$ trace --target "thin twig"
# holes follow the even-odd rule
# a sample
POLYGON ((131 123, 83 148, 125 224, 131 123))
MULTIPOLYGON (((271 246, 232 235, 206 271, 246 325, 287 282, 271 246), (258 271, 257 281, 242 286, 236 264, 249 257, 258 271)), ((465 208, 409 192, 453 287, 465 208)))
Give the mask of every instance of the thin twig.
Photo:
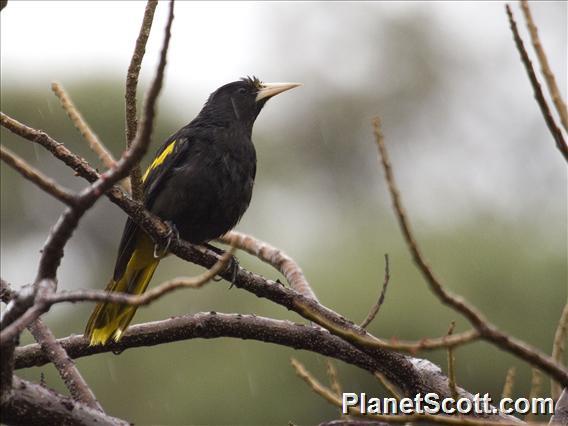
POLYGON ((75 198, 74 194, 65 188, 59 185, 52 179, 46 176, 41 172, 33 167, 24 160, 8 149, 0 145, 0 158, 3 161, 14 169, 26 179, 37 185, 41 189, 66 205, 71 206, 75 204, 75 198))
POLYGON ((364 329, 374 320, 384 302, 386 294, 387 287, 390 279, 390 275, 389 260, 388 254, 385 254, 385 265, 384 278, 381 292, 378 300, 372 307, 364 321, 361 323, 360 327, 364 329))
MULTIPOLYGON (((106 168, 110 169, 116 166, 116 161, 111 153, 101 141, 88 124, 74 104, 70 97, 61 84, 53 81, 51 87, 53 92, 58 98, 62 107, 74 125, 88 143, 89 147, 98 157, 106 168)), ((131 192, 129 179, 121 179, 120 184, 127 192, 131 192)))
MULTIPOLYGON (((563 363, 563 357, 565 352, 566 342, 568 335, 568 303, 566 303, 563 309, 555 332, 552 350, 552 358, 559 363, 563 363)), ((558 399, 562 390, 561 386, 556 381, 552 380, 551 383, 551 396, 554 400, 558 399)))
POLYGON ((422 254, 414 237, 401 200, 400 193, 396 185, 388 154, 384 142, 379 118, 374 118, 373 123, 375 139, 379 152, 394 210, 407 246, 419 270, 432 291, 443 304, 447 305, 464 316, 478 332, 483 339, 508 352, 513 354, 526 361, 534 367, 538 367, 552 376, 558 378, 563 385, 568 385, 568 370, 549 356, 524 342, 502 332, 485 318, 478 309, 461 297, 456 295, 445 289, 441 282, 436 276, 422 254))
POLYGON ((374 376, 382 385, 388 392, 398 400, 402 399, 400 394, 399 394, 395 388, 382 373, 375 371, 373 374, 374 376))
POLYGON ((84 404, 96 410, 103 411, 94 394, 85 381, 72 359, 68 356, 66 352, 48 327, 43 323, 41 319, 38 319, 30 325, 29 330, 40 345, 45 354, 55 366, 71 395, 75 400, 84 404))
POLYGON ((59 100, 61 105, 76 128, 87 142, 92 151, 95 152, 103 164, 107 168, 111 168, 115 166, 116 161, 84 119, 82 115, 76 107, 70 97, 60 83, 56 82, 52 82, 51 87, 52 90, 59 100))
MULTIPOLYGON (((454 352, 454 348, 450 346, 447 349, 448 369, 449 387, 453 398, 457 401, 459 394, 456 383, 455 360, 454 352)), ((455 323, 456 322, 452 321, 449 327, 447 335, 450 336, 453 334, 455 327, 455 323)))
POLYGON ((294 290, 307 297, 317 301, 317 297, 311 287, 299 265, 289 256, 281 250, 272 246, 269 243, 259 240, 252 236, 233 230, 218 239, 221 241, 243 250, 248 253, 271 265, 281 272, 294 290))
POLYGON ((555 76, 549 66, 546 54, 540 40, 537 27, 533 20, 528 1, 526 0, 521 0, 520 2, 521 6, 536 54, 540 64, 542 73, 546 82, 551 97, 561 120, 561 122, 565 130, 568 131, 568 113, 566 105, 562 98, 556 82, 555 76))
MULTIPOLYGON (((366 412, 364 415, 358 407, 348 406, 347 409, 349 415, 361 416, 367 419, 383 421, 389 423, 409 423, 421 421, 449 425, 510 426, 518 426, 518 422, 496 421, 486 419, 480 420, 475 420, 470 418, 432 415, 428 414, 395 415, 383 414, 378 414, 366 412)), ((341 409, 343 408, 343 402, 341 397, 334 394, 332 390, 323 385, 306 369, 304 365, 294 358, 291 358, 290 361, 297 375, 317 394, 333 405, 341 409)))
POLYGON ((506 10, 516 46, 519 52, 533 89, 535 98, 540 108, 545 121, 552 135, 557 147, 564 157, 567 162, 568 160, 568 146, 565 141, 560 129, 556 124, 554 117, 552 115, 537 78, 531 61, 526 50, 522 39, 519 34, 516 22, 511 9, 509 5, 506 5, 506 10))
MULTIPOLYGON (((538 369, 532 368, 531 382, 531 386, 528 399, 533 401, 540 395, 542 388, 542 375, 538 369)), ((529 411, 524 418, 525 422, 529 422, 533 421, 534 417, 534 413, 529 411)))
POLYGON ((337 370, 334 364, 330 359, 326 359, 326 370, 330 383, 331 388, 335 395, 340 396, 342 395, 342 390, 337 370))
POLYGON ((504 384, 502 392, 501 399, 507 398, 511 397, 513 393, 513 389, 515 380, 516 369, 514 366, 509 368, 506 375, 504 384))
POLYGON ((198 275, 193 277, 180 277, 169 280, 162 283, 156 287, 140 295, 136 295, 125 293, 109 292, 102 290, 88 290, 64 291, 53 294, 47 295, 44 302, 50 305, 63 302, 77 302, 84 301, 117 303, 134 306, 148 305, 156 300, 177 289, 184 288, 199 289, 209 282, 217 275, 225 269, 235 250, 232 248, 226 252, 222 256, 213 267, 198 275))
MULTIPOLYGON (((142 62, 145 52, 146 44, 149 37, 153 21, 154 14, 158 1, 154 0, 148 0, 139 33, 127 72, 125 98, 126 135, 127 149, 131 147, 137 132, 137 113, 136 96, 138 80, 142 62)), ((143 193, 142 188, 142 177, 140 165, 136 165, 130 172, 130 178, 132 189, 131 193, 135 200, 142 200, 143 193)))

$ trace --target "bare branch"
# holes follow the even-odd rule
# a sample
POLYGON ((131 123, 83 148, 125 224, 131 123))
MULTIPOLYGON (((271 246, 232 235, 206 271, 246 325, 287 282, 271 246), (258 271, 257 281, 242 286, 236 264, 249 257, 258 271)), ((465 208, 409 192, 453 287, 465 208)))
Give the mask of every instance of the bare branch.
MULTIPOLYGON (((451 345, 447 348, 448 368, 449 386, 453 397, 456 401, 458 397, 458 392, 456 383, 455 362, 454 349, 451 345)), ((450 336, 453 334, 455 327, 455 323, 456 322, 452 321, 447 334, 450 336)))
POLYGON ((541 66, 541 71, 547 84, 549 92, 561 120, 561 122, 565 130, 568 131, 568 113, 566 105, 562 98, 556 82, 554 73, 552 72, 548 63, 547 57, 539 37, 537 28, 533 20, 528 1, 526 0, 520 0, 521 6, 537 57, 541 66))
MULTIPOLYGON (((563 357, 565 352, 566 342, 568 335, 568 303, 566 303, 561 314, 555 333, 552 350, 552 358, 559 363, 563 363, 563 357)), ((559 384, 553 380, 551 383, 551 395, 554 400, 558 399, 562 390, 559 384)))
POLYGON ((45 132, 32 128, 1 112, 0 113, 0 124, 7 129, 16 134, 30 141, 38 144, 45 148, 54 156, 62 161, 68 166, 73 169, 76 173, 90 182, 96 181, 100 176, 98 172, 87 163, 87 161, 73 153, 62 144, 56 141, 45 132))
MULTIPOLYGON (((447 379, 441 373, 439 368, 426 360, 410 359, 400 354, 377 351, 370 354, 357 348, 338 337, 318 327, 308 326, 251 315, 213 313, 187 315, 150 323, 130 326, 119 343, 112 341, 105 345, 90 346, 88 340, 82 336, 70 336, 59 341, 70 357, 77 358, 105 352, 122 351, 129 348, 150 346, 197 338, 210 338, 229 337, 262 341, 310 351, 346 362, 373 373, 380 372, 388 377, 389 381, 408 395, 433 392, 443 397, 451 397, 447 385, 447 379)), ((17 369, 45 365, 49 360, 37 344, 17 348, 15 354, 15 365, 17 369)), ((474 398, 464 390, 460 390, 460 396, 474 398)), ((501 416, 503 420, 509 416, 501 416)))
MULTIPOLYGON (((146 45, 152 26, 154 14, 158 1, 154 0, 148 0, 140 29, 127 73, 125 99, 126 133, 127 148, 130 148, 136 136, 137 128, 137 113, 136 96, 138 80, 146 45)), ((135 200, 142 200, 142 176, 140 166, 136 165, 130 172, 130 179, 132 186, 132 195, 135 200)))
MULTIPOLYGON (((296 373, 301 379, 305 381, 314 392, 322 397, 333 405, 341 408, 341 397, 330 389, 324 386, 312 376, 302 363, 300 363, 296 358, 290 358, 290 362, 296 373)), ((358 409, 350 407, 349 414, 361 414, 358 409)))
MULTIPOLYGON (((434 424, 456 425, 503 426, 507 425, 518 426, 519 422, 500 420, 476 420, 469 418, 432 415, 428 414, 395 415, 375 414, 366 412, 364 415, 358 407, 347 406, 349 415, 361 416, 367 419, 383 421, 392 424, 409 423, 418 421, 436 423, 434 424)), ((335 395, 333 391, 320 383, 305 367, 305 366, 294 358, 291 358, 291 363, 297 374, 314 392, 336 407, 342 409, 343 403, 341 396, 335 395)))
POLYGON ((552 115, 537 78, 531 61, 526 50, 522 39, 519 34, 516 22, 511 9, 509 5, 506 5, 506 11, 515 42, 533 89, 535 98, 540 108, 545 121, 552 135, 557 147, 564 157, 567 162, 568 160, 568 146, 565 141, 561 131, 557 125, 552 115))
POLYGON ((385 267, 384 278, 381 292, 378 300, 372 307, 364 321, 361 323, 360 327, 364 329, 372 322, 378 313, 385 299, 387 287, 390 279, 390 275, 389 260, 388 254, 385 254, 385 267))
POLYGON ((51 87, 52 90, 59 100, 61 105, 76 128, 87 142, 92 151, 95 152, 105 167, 110 169, 115 166, 116 161, 88 124, 74 104, 70 97, 60 83, 52 82, 51 87))
POLYGON ((75 196, 68 190, 58 185, 55 181, 48 177, 38 170, 34 168, 24 160, 3 146, 0 146, 0 159, 13 168, 18 172, 26 179, 37 185, 41 189, 66 205, 71 206, 75 204, 75 196))
POLYGON ((399 191, 395 183, 394 176, 384 141, 380 125, 380 121, 377 117, 373 122, 376 145, 377 144, 389 191, 397 219, 406 243, 415 263, 432 291, 443 304, 447 305, 467 318, 483 339, 506 351, 515 355, 559 380, 561 384, 568 385, 568 370, 553 359, 537 349, 500 331, 497 327, 485 319, 483 315, 473 306, 461 297, 453 294, 444 288, 441 282, 435 275, 423 256, 414 237, 402 203, 399 191))
MULTIPOLYGON (((388 356, 375 358, 363 352, 341 339, 318 327, 312 327, 287 321, 277 320, 253 315, 231 314, 208 312, 170 318, 165 320, 129 326, 119 342, 112 341, 105 345, 89 346, 89 340, 80 335, 74 335, 58 340, 70 357, 76 358, 114 351, 122 351, 129 348, 144 347, 198 338, 209 339, 223 337, 250 339, 283 345, 299 349, 307 350, 331 357, 359 367, 370 372, 385 370, 385 364, 393 365, 393 360, 398 360, 407 369, 403 374, 413 374, 414 368, 411 363, 403 362, 407 359, 403 355, 395 354, 388 356)), ((15 360, 17 369, 44 365, 50 361, 37 343, 16 348, 15 360)))
POLYGON ((341 384, 340 383, 337 370, 334 364, 330 359, 326 359, 326 370, 330 383, 331 388, 335 395, 341 396, 342 394, 341 384))
POLYGON ((67 354, 48 327, 39 318, 35 322, 30 325, 29 330, 40 345, 45 354, 55 366, 64 382, 72 397, 77 401, 84 404, 89 407, 101 411, 103 411, 94 394, 84 379, 72 360, 67 354))
POLYGON ((505 379, 505 382, 503 387, 501 399, 508 398, 512 397, 513 388, 515 379, 516 369, 515 367, 510 367, 507 372, 505 379))
POLYGON ((218 239, 221 241, 243 250, 252 255, 269 264, 281 272, 294 290, 303 295, 314 300, 318 300, 299 265, 289 256, 281 250, 270 245, 269 243, 259 240, 252 236, 232 230, 218 239))
MULTIPOLYGON (((542 388, 542 375, 538 369, 532 368, 531 382, 531 386, 528 398, 530 400, 534 400, 540 395, 542 388)), ((532 422, 535 416, 534 413, 528 412, 524 418, 525 422, 532 422)))
POLYGON ((397 391, 393 385, 386 379, 384 375, 378 372, 374 372, 374 375, 377 380, 382 384, 384 388, 398 400, 400 400, 401 396, 397 391))
POLYGON ((147 305, 167 294, 177 289, 186 288, 199 289, 209 282, 217 275, 225 269, 235 250, 231 249, 223 254, 223 256, 209 269, 201 274, 194 277, 180 277, 169 280, 142 294, 138 295, 100 290, 89 290, 67 291, 60 292, 45 296, 45 303, 50 306, 57 303, 66 302, 76 302, 85 301, 118 303, 135 306, 147 305))
POLYGON ((2 403, 1 420, 3 424, 21 424, 24 418, 27 425, 35 425, 39 426, 48 424, 69 425, 102 425, 129 426, 128 422, 108 415, 71 399, 43 386, 14 377, 14 385, 9 397, 2 403))

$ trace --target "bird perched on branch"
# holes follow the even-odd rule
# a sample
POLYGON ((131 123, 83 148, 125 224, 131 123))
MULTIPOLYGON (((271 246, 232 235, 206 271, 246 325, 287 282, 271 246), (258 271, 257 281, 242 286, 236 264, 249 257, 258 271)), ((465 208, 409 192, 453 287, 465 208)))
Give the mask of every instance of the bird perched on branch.
MULTIPOLYGON (((276 95, 300 85, 296 83, 263 83, 256 78, 246 78, 226 84, 213 92, 196 118, 165 141, 143 176, 144 206, 165 221, 169 222, 181 238, 195 244, 202 244, 221 236, 233 228, 249 206, 256 172, 256 154, 251 137, 254 122, 267 100, 276 95)), ((120 243, 113 276, 105 289, 110 292, 121 292, 131 294, 142 294, 146 289, 161 258, 156 252, 154 241, 129 218, 126 223, 120 243)), ((135 314, 136 306, 104 302, 100 302, 95 308, 88 322, 85 333, 92 345, 104 344, 110 339, 119 340, 135 314)))

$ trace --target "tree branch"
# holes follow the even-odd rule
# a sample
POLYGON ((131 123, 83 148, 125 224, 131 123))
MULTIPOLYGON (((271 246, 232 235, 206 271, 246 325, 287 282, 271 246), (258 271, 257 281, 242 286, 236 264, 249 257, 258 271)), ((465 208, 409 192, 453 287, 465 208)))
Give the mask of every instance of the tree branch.
MULTIPOLYGON (((566 340, 568 336, 568 303, 566 303, 561 314, 555 333, 552 350, 552 358, 559 363, 562 363, 562 359, 565 351, 566 344, 566 340)), ((554 400, 558 399, 562 390, 559 384, 553 380, 551 383, 551 395, 554 400)))
POLYGON ((364 329, 372 322, 378 313, 385 299, 387 287, 390 279, 390 275, 389 260, 388 254, 385 254, 385 267, 384 278, 381 292, 379 297, 376 303, 372 307, 364 321, 361 323, 360 327, 364 329))
POLYGON ((75 401, 52 390, 14 376, 14 385, 9 397, 3 402, 0 419, 5 424, 21 424, 24 420, 26 425, 33 425, 42 426, 48 424, 71 425, 107 425, 126 426, 130 424, 126 421, 113 417, 75 401))
MULTIPOLYGON (((72 358, 77 358, 105 352, 122 351, 129 348, 149 346, 197 338, 207 339, 225 337, 256 340, 309 351, 340 360, 363 369, 372 373, 379 372, 389 377, 389 381, 409 395, 432 392, 438 394, 441 398, 451 396, 448 386, 448 378, 442 375, 440 369, 427 360, 410 358, 396 353, 377 353, 373 356, 318 327, 302 325, 287 321, 276 320, 252 315, 228 314, 210 312, 176 317, 165 320, 130 326, 119 342, 112 341, 105 345, 89 346, 88 340, 82 336, 73 335, 59 340, 60 344, 72 358)), ((16 348, 15 359, 15 369, 44 365, 49 361, 37 343, 16 348)), ((474 398, 463 389, 459 389, 461 397, 474 398)), ((498 418, 506 420, 512 417, 503 415, 498 418)))
MULTIPOLYGON (((107 168, 111 168, 115 166, 116 161, 88 124, 74 104, 62 85, 56 82, 52 82, 51 87, 52 90, 59 100, 61 105, 76 128, 87 142, 92 151, 95 152, 103 164, 107 168)), ((128 188, 125 188, 128 192, 128 188)))
MULTIPOLYGON (((136 96, 138 80, 146 45, 152 26, 154 14, 158 1, 154 0, 148 0, 145 10, 143 19, 139 33, 127 72, 125 98, 126 136, 127 148, 130 148, 136 136, 137 130, 137 113, 136 96)), ((138 201, 142 199, 143 195, 142 188, 142 173, 139 165, 135 165, 130 172, 131 191, 133 199, 138 201)))
POLYGON ((41 189, 66 205, 71 206, 75 204, 75 195, 68 190, 58 185, 55 181, 48 177, 38 170, 34 168, 24 160, 3 146, 0 146, 0 158, 3 161, 14 169, 26 179, 37 185, 41 189))
POLYGON ((541 66, 541 71, 547 84, 549 92, 561 120, 561 122, 565 130, 568 131, 568 113, 566 105, 561 97, 560 92, 556 83, 555 74, 551 71, 546 54, 542 45, 538 34, 538 30, 533 20, 528 1, 526 0, 521 0, 520 3, 526 22, 537 57, 541 66))
POLYGON ((219 240, 234 247, 241 249, 267 263, 282 273, 292 288, 302 295, 317 301, 317 297, 311 287, 299 265, 289 256, 281 250, 265 242, 248 235, 233 230, 218 239, 219 240))
POLYGON ((101 411, 103 411, 94 394, 84 379, 72 360, 61 346, 49 328, 39 319, 38 319, 30 325, 29 330, 40 345, 43 352, 54 365, 69 391, 73 399, 84 404, 89 407, 101 411))
POLYGON ((212 267, 201 274, 194 277, 180 277, 169 280, 142 294, 138 295, 116 292, 108 292, 104 290, 89 290, 65 291, 47 295, 44 302, 49 305, 65 302, 78 302, 82 301, 118 303, 135 306, 147 305, 167 294, 177 289, 186 288, 199 289, 209 282, 217 275, 224 270, 234 253, 234 248, 225 253, 212 267))
POLYGON ((529 78, 531 84, 533 88, 535 98, 540 108, 545 121, 552 135, 557 147, 564 157, 567 162, 568 160, 568 146, 565 141, 561 131, 556 124, 553 116, 552 115, 537 78, 531 61, 526 50, 522 39, 519 34, 516 22, 511 9, 507 3, 506 10, 510 25, 516 45, 529 78))

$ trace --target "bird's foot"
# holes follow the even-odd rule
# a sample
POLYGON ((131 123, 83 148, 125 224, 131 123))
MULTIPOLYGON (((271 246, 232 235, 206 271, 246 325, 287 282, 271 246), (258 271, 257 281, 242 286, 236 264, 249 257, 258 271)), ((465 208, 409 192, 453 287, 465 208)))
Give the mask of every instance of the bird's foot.
MULTIPOLYGON (((233 254, 229 263, 226 269, 227 271, 231 271, 231 283, 230 290, 235 284, 237 275, 239 268, 239 261, 233 254)), ((214 252, 218 255, 222 257, 227 252, 224 250, 207 243, 203 245, 208 249, 214 252)), ((214 281, 219 281, 223 278, 214 278, 214 281)))
POLYGON ((174 223, 170 221, 164 221, 169 226, 169 230, 167 235, 167 239, 165 247, 160 247, 160 245, 156 243, 154 246, 154 251, 153 256, 157 259, 162 258, 166 255, 173 240, 179 241, 180 239, 179 233, 174 223))

